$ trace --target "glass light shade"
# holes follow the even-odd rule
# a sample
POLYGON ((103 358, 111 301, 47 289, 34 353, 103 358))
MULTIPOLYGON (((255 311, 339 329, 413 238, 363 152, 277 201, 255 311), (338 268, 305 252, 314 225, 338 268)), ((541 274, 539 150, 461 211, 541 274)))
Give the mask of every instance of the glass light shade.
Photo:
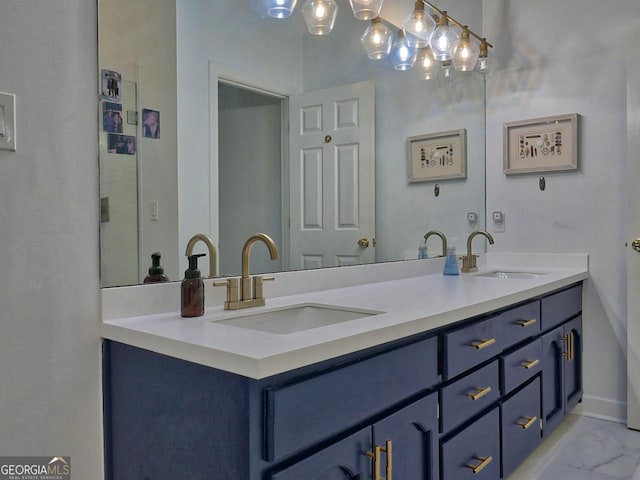
POLYGON ((307 0, 301 9, 309 32, 314 35, 326 35, 332 31, 338 11, 338 6, 334 0, 307 0))
POLYGON ((444 61, 441 65, 441 69, 438 76, 438 85, 441 87, 453 87, 456 78, 455 75, 455 69, 452 64, 450 60, 444 61))
POLYGON ((415 63, 417 55, 417 49, 413 46, 407 44, 403 31, 401 29, 398 33, 398 37, 394 43, 392 49, 392 63, 395 70, 404 71, 411 69, 415 63))
POLYGON ((434 60, 431 49, 428 45, 421 50, 418 62, 420 67, 421 73, 423 79, 428 80, 432 79, 436 74, 440 65, 440 63, 434 60))
POLYGON ((475 67, 474 71, 474 75, 482 77, 487 78, 491 77, 496 67, 496 63, 494 57, 489 55, 488 48, 489 48, 485 38, 480 45, 480 55, 475 67))
POLYGON ((393 40, 393 35, 390 29, 382 23, 379 17, 375 17, 362 35, 361 40, 369 58, 371 59, 378 60, 384 58, 390 53, 393 40))
POLYGON ((281 19, 290 17, 292 14, 298 0, 263 0, 263 4, 266 11, 269 16, 275 18, 281 19))
POLYGON ((452 60, 454 48, 459 39, 459 35, 451 25, 449 25, 448 18, 445 11, 433 33, 430 43, 435 59, 439 61, 443 61, 452 60))
POLYGON ((379 16, 380 11, 384 0, 349 0, 353 13, 356 18, 360 20, 371 20, 379 16))
POLYGON ((422 48, 428 46, 436 24, 432 17, 425 12, 422 0, 416 1, 414 12, 405 19, 402 25, 406 40, 409 45, 413 45, 417 48, 422 48))
POLYGON ((480 53, 480 48, 473 42, 470 39, 468 28, 464 26, 460 39, 457 43, 453 55, 453 64, 456 70, 461 71, 471 71, 474 69, 480 53))

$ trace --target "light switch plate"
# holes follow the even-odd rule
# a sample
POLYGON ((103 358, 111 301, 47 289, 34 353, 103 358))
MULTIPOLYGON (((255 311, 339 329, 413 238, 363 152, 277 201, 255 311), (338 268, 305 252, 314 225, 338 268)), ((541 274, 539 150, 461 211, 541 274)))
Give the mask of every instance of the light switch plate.
POLYGON ((2 112, 0 115, 0 150, 16 151, 16 126, 15 103, 15 95, 7 93, 0 92, 0 111, 2 112))

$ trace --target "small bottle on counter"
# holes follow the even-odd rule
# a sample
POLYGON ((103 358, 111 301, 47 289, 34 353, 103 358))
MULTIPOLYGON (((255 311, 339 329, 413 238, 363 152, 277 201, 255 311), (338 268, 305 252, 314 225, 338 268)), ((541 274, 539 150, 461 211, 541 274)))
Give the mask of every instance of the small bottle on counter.
POLYGON ((426 240, 425 243, 418 246, 418 259, 427 259, 428 257, 428 253, 427 249, 426 240))
POLYGON ((201 277, 201 273, 197 264, 198 258, 206 254, 195 254, 188 256, 189 267, 185 272, 185 277, 182 282, 181 287, 181 313, 182 317, 195 317, 204 315, 204 283, 201 277))
POLYGON ((162 266, 160 266, 160 260, 161 256, 160 252, 156 252, 151 255, 152 261, 152 266, 149 268, 148 273, 144 280, 144 283, 153 283, 168 282, 169 278, 164 274, 164 270, 162 266))
POLYGON ((443 274, 444 275, 459 275, 459 268, 458 261, 456 253, 456 246, 448 246, 446 250, 447 254, 443 274))

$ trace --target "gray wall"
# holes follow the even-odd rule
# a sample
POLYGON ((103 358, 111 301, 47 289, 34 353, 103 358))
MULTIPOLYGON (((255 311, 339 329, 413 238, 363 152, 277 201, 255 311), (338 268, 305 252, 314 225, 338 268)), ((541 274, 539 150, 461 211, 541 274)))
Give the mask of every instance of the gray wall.
POLYGON ((92 0, 3 0, 0 4, 0 43, 2 47, 0 78, 0 90, 17 94, 17 153, 0 152, 0 449, 1 455, 71 455, 73 479, 102 479, 102 465, 99 316, 97 124, 97 63, 96 2, 92 0))
POLYGON ((496 234, 494 250, 526 252, 584 252, 590 255, 590 279, 585 290, 584 333, 584 411, 616 418, 624 417, 626 393, 626 270, 625 257, 627 161, 626 140, 626 55, 628 18, 640 16, 640 4, 635 0, 617 1, 615 15, 602 17, 598 2, 579 0, 541 0, 534 2, 523 0, 483 0, 485 33, 496 45, 495 53, 501 65, 488 83, 487 138, 487 213, 498 209, 505 212, 505 233, 496 234), (581 114, 579 171, 546 175, 547 190, 542 193, 538 188, 538 175, 524 175, 506 178, 502 173, 502 126, 504 122, 574 112, 581 114))

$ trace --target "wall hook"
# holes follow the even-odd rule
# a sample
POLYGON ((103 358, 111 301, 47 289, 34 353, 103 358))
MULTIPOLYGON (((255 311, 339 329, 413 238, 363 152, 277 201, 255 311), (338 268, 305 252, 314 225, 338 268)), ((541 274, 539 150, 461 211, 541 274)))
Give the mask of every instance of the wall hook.
POLYGON ((434 193, 435 197, 438 197, 440 192, 440 188, 439 184, 435 184, 434 189, 434 193))
POLYGON ((544 176, 541 176, 539 179, 539 187, 541 191, 544 191, 546 187, 546 181, 544 176))

